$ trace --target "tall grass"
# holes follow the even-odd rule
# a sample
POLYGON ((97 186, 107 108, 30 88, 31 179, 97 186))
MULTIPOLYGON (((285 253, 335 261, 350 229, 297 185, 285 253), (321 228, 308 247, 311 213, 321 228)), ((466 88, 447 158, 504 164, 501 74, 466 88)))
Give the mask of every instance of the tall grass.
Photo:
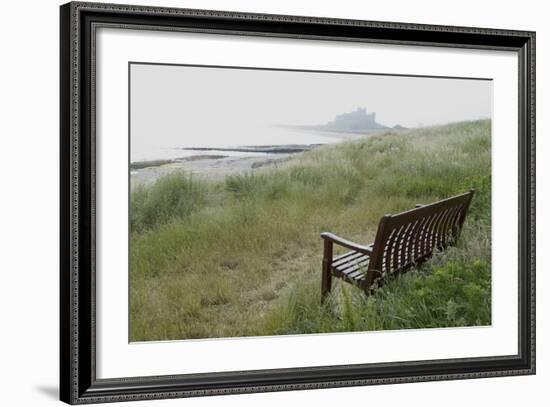
POLYGON ((156 182, 152 187, 146 187, 142 185, 138 185, 131 195, 130 205, 130 216, 131 230, 137 232, 152 228, 159 224, 165 223, 170 220, 184 218, 199 207, 204 204, 204 188, 201 183, 195 181, 189 176, 185 174, 176 172, 163 177, 156 182))
POLYGON ((476 121, 381 135, 319 148, 296 157, 277 169, 266 168, 228 177, 221 184, 192 179, 188 174, 174 174, 160 180, 152 186, 135 189, 131 197, 131 258, 130 303, 131 340, 152 340, 386 329, 481 325, 490 324, 490 121, 476 121), (331 297, 324 306, 320 306, 320 262, 323 251, 319 232, 330 231, 359 242, 371 243, 381 215, 409 209, 417 203, 427 203, 466 191, 477 188, 459 245, 437 254, 423 266, 387 283, 373 295, 366 297, 363 292, 349 285, 336 283, 331 297))

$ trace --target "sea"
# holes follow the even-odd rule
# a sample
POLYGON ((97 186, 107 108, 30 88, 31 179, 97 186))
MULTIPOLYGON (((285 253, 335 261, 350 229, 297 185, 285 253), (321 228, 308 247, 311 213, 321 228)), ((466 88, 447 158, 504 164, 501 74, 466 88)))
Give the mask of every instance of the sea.
POLYGON ((233 148, 249 146, 274 146, 297 145, 327 144, 342 141, 343 137, 336 134, 306 129, 270 126, 252 128, 241 128, 237 130, 219 132, 195 131, 191 134, 183 134, 179 137, 170 137, 170 142, 154 142, 159 139, 153 136, 149 139, 142 136, 140 141, 131 139, 131 162, 174 159, 197 155, 209 155, 218 154, 228 156, 257 156, 263 153, 255 153, 210 150, 206 151, 188 150, 184 148, 233 148))

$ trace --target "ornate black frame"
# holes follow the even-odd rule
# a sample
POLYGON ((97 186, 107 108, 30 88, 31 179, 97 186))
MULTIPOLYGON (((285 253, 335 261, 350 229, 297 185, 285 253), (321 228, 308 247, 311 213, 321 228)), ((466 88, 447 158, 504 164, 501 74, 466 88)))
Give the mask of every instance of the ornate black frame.
POLYGON ((303 389, 531 374, 535 373, 535 32, 305 17, 90 3, 73 2, 60 6, 60 182, 61 186, 60 201, 60 399, 68 403, 75 404, 303 389), (95 368, 95 161, 94 36, 96 27, 106 25, 135 29, 171 30, 342 41, 351 41, 516 51, 519 58, 519 192, 519 262, 518 266, 519 350, 517 355, 443 360, 296 368, 114 379, 96 379, 95 368))

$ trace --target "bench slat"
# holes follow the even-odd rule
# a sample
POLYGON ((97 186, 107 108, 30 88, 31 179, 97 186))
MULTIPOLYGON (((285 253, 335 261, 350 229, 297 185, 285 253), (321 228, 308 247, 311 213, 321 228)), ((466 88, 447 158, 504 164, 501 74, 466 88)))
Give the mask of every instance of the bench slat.
POLYGON ((366 268, 368 265, 370 259, 367 258, 355 263, 350 263, 336 269, 341 272, 344 273, 349 274, 354 271, 364 268, 366 273, 366 268))
POLYGON ((337 260, 332 262, 332 266, 338 266, 342 264, 346 264, 348 262, 358 258, 364 256, 364 254, 357 252, 350 252, 350 253, 343 257, 338 258, 337 260))
POLYGON ((350 274, 343 273, 339 271, 335 270, 334 272, 334 276, 345 280, 353 284, 358 285, 360 286, 365 280, 366 276, 366 272, 364 273, 356 273, 352 275, 350 274))

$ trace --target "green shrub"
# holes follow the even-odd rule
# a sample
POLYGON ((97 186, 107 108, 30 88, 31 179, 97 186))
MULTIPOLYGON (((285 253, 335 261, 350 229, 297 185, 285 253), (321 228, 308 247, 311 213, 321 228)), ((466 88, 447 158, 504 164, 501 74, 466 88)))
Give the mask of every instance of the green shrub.
POLYGON ((131 230, 137 232, 153 228, 158 225, 166 223, 171 220, 184 218, 201 206, 205 198, 204 190, 200 183, 192 179, 192 177, 182 172, 167 175, 163 177, 151 186, 138 186, 131 194, 130 220, 131 226, 131 230))
POLYGON ((264 181, 264 177, 261 176, 252 172, 245 172, 247 173, 226 176, 225 181, 225 189, 239 197, 244 197, 252 194, 260 189, 264 181))

